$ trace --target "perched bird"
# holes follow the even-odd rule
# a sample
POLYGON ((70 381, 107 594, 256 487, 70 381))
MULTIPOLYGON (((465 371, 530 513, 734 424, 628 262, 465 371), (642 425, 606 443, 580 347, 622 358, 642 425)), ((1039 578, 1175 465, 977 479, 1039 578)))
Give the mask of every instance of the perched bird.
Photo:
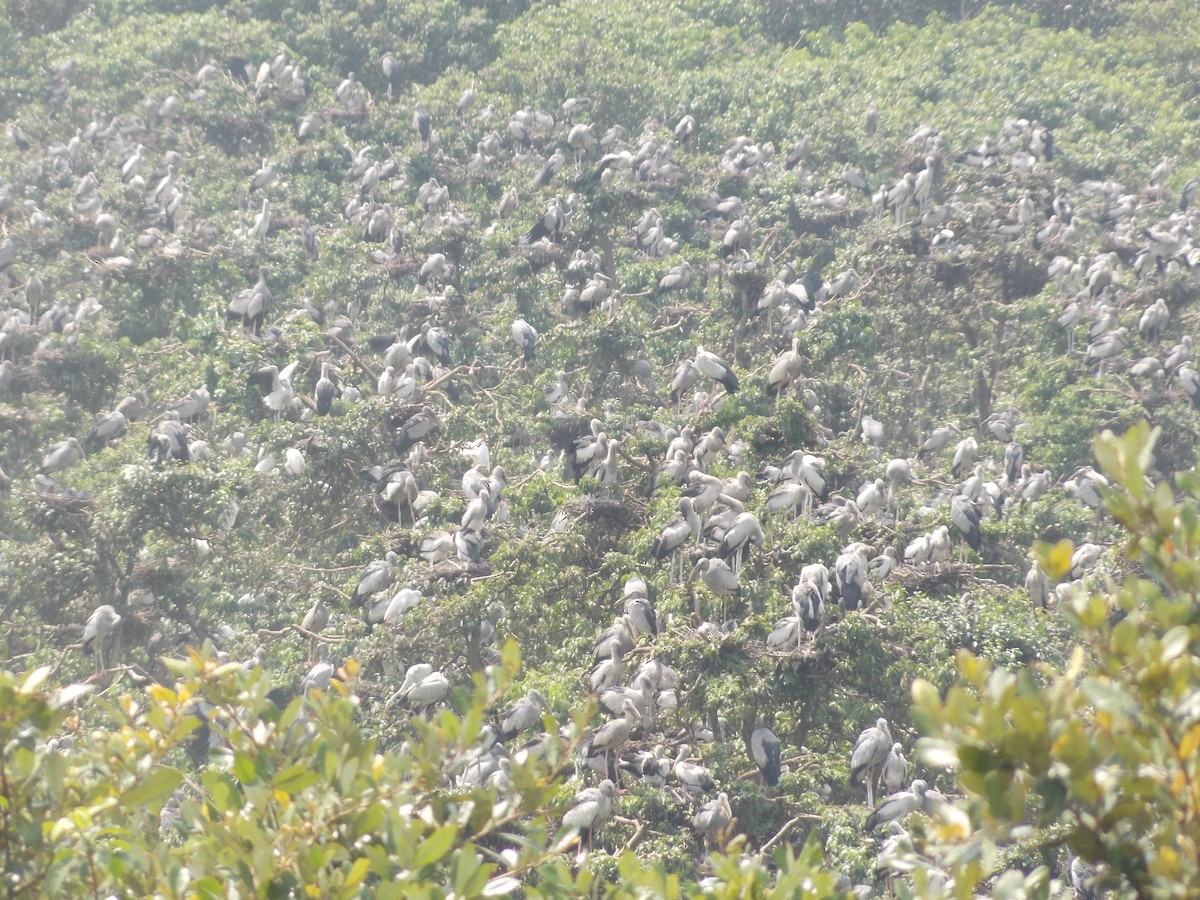
POLYGON ((321 599, 317 599, 306 613, 301 622, 301 628, 308 632, 319 633, 328 625, 330 616, 328 608, 321 599))
POLYGON ((398 558, 396 552, 388 550, 383 560, 377 560, 366 565, 361 571, 352 596, 352 602, 359 604, 363 603, 372 595, 390 589, 395 573, 395 568, 398 558))
POLYGON ((869 568, 869 563, 866 552, 868 548, 864 545, 856 543, 843 550, 835 560, 834 571, 835 581, 839 590, 842 608, 847 611, 859 609, 865 597, 866 580, 869 568))
POLYGON ((579 791, 571 801, 562 821, 563 827, 577 830, 580 835, 580 841, 585 843, 590 853, 595 833, 610 819, 616 807, 618 792, 613 780, 605 778, 596 788, 585 788, 579 791))
POLYGON ((717 797, 703 805, 693 818, 693 826, 701 837, 707 839, 718 837, 722 831, 728 827, 733 820, 733 815, 729 802, 728 795, 724 792, 720 792, 717 797))
POLYGON ((626 697, 622 703, 622 715, 608 721, 594 732, 587 746, 586 755, 590 757, 604 756, 607 762, 607 770, 615 775, 616 771, 614 759, 620 752, 628 740, 633 730, 642 720, 642 715, 633 699, 626 697))
POLYGON ((49 475, 64 471, 84 458, 84 450, 77 438, 71 437, 64 441, 52 445, 47 451, 38 470, 40 474, 49 475))
POLYGON ((865 827, 867 831, 872 831, 882 825, 899 821, 911 813, 923 808, 926 796, 927 784, 922 780, 915 780, 908 791, 903 791, 890 795, 866 818, 865 827))
POLYGON ((682 568, 682 548, 688 540, 700 533, 700 521, 690 497, 682 497, 678 503, 679 514, 661 531, 650 552, 655 559, 663 559, 674 556, 678 557, 682 568))
POLYGON ((782 772, 781 751, 779 741, 771 730, 765 727, 758 727, 752 732, 750 741, 752 756, 762 775, 765 783, 769 786, 777 785, 782 772))
POLYGON ((249 193, 265 188, 273 182, 278 174, 276 166, 264 157, 260 168, 255 172, 250 181, 248 189, 249 193))
POLYGON ((821 627, 824 621, 824 599, 820 586, 810 581, 802 580, 793 588, 792 595, 793 610, 804 631, 813 634, 821 627))
POLYGON ((520 698, 506 710, 499 722, 498 734, 501 741, 508 741, 520 733, 540 723, 547 705, 544 696, 537 689, 530 689, 524 697, 520 698))
POLYGON ((161 465, 169 459, 175 459, 187 463, 191 458, 189 438, 185 427, 180 420, 179 414, 173 411, 168 411, 159 422, 152 426, 148 439, 148 456, 157 465, 161 465))
POLYGON ((781 397, 785 390, 801 376, 803 369, 804 361, 799 349, 799 338, 793 338, 791 348, 780 355, 770 369, 768 377, 768 393, 777 398, 781 397))
POLYGON ((110 413, 97 415, 95 424, 83 441, 83 448, 89 453, 93 453, 108 446, 111 442, 117 440, 125 434, 127 426, 127 418, 118 408, 110 413))
POLYGON ((698 346, 693 359, 693 365, 699 374, 719 382, 731 394, 737 392, 739 385, 738 378, 731 368, 719 357, 705 350, 703 346, 698 346))
POLYGON ((211 395, 206 385, 192 390, 181 399, 170 405, 169 411, 175 414, 179 420, 187 422, 195 421, 206 412, 211 400, 211 395))
POLYGON ((451 271, 451 266, 444 253, 433 253, 428 257, 419 270, 418 279, 419 284, 425 285, 431 282, 441 283, 448 277, 451 271))
POLYGON ((402 455, 408 452, 413 445, 423 440, 437 429, 438 423, 430 406, 424 406, 421 410, 410 416, 395 432, 394 445, 396 453, 402 455))
POLYGON ((432 666, 423 663, 411 666, 405 674, 404 682, 395 696, 399 701, 404 702, 417 711, 425 710, 445 699, 450 689, 449 679, 441 672, 433 670, 432 666))
POLYGON ((951 521, 962 537, 963 541, 978 553, 982 543, 981 524, 982 515, 978 503, 959 494, 953 497, 951 503, 951 521))
POLYGON ((898 742, 894 742, 883 764, 881 775, 881 783, 888 794, 893 794, 902 790, 907 778, 908 766, 902 751, 902 745, 898 742))
POLYGON ((893 743, 887 720, 881 717, 877 721, 875 725, 864 730, 857 739, 851 758, 850 775, 850 784, 856 784, 865 779, 868 806, 873 805, 873 794, 874 784, 888 756, 893 743))
POLYGON ((320 377, 315 386, 314 393, 315 411, 318 416, 326 416, 331 413, 333 400, 339 395, 337 387, 330 377, 330 365, 323 362, 320 377))
POLYGON ((1048 578, 1035 559, 1031 564, 1024 580, 1024 585, 1034 606, 1046 610, 1051 594, 1051 586, 1048 578))
POLYGON ((82 642, 82 648, 85 653, 94 653, 97 665, 97 671, 105 670, 104 653, 104 644, 122 620, 122 616, 118 614, 113 606, 106 604, 96 608, 89 617, 85 625, 82 642))
POLYGON ((380 59, 380 66, 383 74, 388 83, 387 100, 392 100, 394 95, 400 88, 403 75, 401 67, 393 54, 389 51, 384 53, 380 59))
POLYGON ((527 322, 522 318, 518 318, 512 323, 511 330, 513 340, 522 353, 524 364, 527 365, 533 361, 538 336, 538 332, 527 322))
POLYGON ((432 120, 430 115, 423 104, 418 104, 414 113, 412 121, 413 128, 417 133, 421 150, 430 150, 432 138, 432 120))
POLYGON ((709 771, 706 767, 688 761, 689 747, 686 743, 679 747, 676 759, 672 768, 672 774, 687 792, 711 792, 716 786, 709 771))

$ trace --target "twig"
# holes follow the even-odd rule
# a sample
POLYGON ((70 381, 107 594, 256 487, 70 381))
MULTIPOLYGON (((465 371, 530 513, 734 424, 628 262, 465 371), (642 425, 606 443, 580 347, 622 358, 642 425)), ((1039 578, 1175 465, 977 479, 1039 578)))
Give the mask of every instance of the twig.
POLYGON ((635 831, 625 845, 622 852, 631 851, 638 843, 646 825, 642 821, 637 821, 635 831))
POLYGON ((255 633, 260 636, 278 637, 285 636, 290 631, 294 631, 312 640, 328 643, 335 643, 350 640, 347 636, 339 634, 326 635, 310 631, 295 623, 285 626, 282 630, 259 629, 255 633))
POLYGON ((802 821, 821 821, 822 817, 817 815, 809 814, 798 814, 783 825, 778 832, 761 847, 759 851, 760 860, 771 849, 797 824, 802 821))
POLYGON ((374 381, 378 379, 378 375, 366 364, 355 350, 350 347, 334 334, 329 334, 327 337, 351 357, 358 366, 374 381))

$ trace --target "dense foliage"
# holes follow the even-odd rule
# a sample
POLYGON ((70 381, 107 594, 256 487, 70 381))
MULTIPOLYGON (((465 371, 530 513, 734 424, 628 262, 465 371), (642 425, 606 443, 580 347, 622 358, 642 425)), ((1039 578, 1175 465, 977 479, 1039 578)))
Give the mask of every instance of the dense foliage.
MULTIPOLYGON (((1127 895, 1192 895, 1197 881, 1195 770, 1196 374, 1172 353, 1197 324, 1198 219, 1181 199, 1197 170, 1196 8, 1184 1, 1083 3, 640 0, 537 2, 7 2, 0 29, 0 375, 1 852, 9 895, 472 896, 679 895, 699 890, 832 898, 858 882, 908 895, 1050 896, 1067 890, 1072 856, 1127 895), (612 819, 586 841, 561 824, 573 796, 604 776, 586 765, 586 744, 611 716, 590 686, 595 637, 614 622, 631 576, 644 578, 661 627, 625 655, 623 685, 649 659, 679 674, 625 749, 669 760, 687 742, 716 782, 702 797, 625 772, 612 819), (765 531, 725 599, 652 553, 691 485, 655 474, 682 427, 725 437, 705 476, 753 475, 745 505, 765 531), (950 798, 885 865, 847 768, 856 737, 883 715, 908 754, 909 772, 950 798), (853 540, 900 558, 859 609, 831 594, 823 627, 782 649, 770 642, 805 565, 836 562, 853 540), (421 541, 463 518, 462 474, 484 455, 506 470, 474 562, 424 560, 421 541), (774 515, 770 471, 796 449, 824 460, 816 514, 774 515), (980 548, 915 562, 904 550, 945 525, 974 474, 980 548), (479 784, 468 778, 509 707, 533 689, 545 710, 479 784), (387 588, 421 592, 403 614, 367 623, 359 580, 394 552, 387 588), (736 392, 705 379, 674 401, 667 383, 700 344, 727 361, 741 384, 736 392), (154 460, 164 413, 192 391, 210 398, 185 429, 191 459, 154 460), (128 395, 147 412, 61 466, 47 448, 89 432, 128 395), (873 513, 842 517, 892 456, 913 468, 873 513), (761 721, 781 739, 784 772, 774 787, 758 778, 749 736, 761 721), (613 446, 613 469, 574 474, 562 460, 589 439, 592 418, 613 446), (407 507, 370 483, 372 467, 396 464, 424 493, 407 507), (445 676, 447 692, 425 708, 397 694, 423 663, 445 676), (411 342, 412 393, 382 389, 389 346, 411 342), (95 656, 79 651, 90 614, 107 604, 120 619, 95 656), (272 294, 261 324, 227 312, 261 275, 272 294), (795 336, 803 372, 775 398, 767 375, 795 336), (705 838, 694 817, 721 790, 735 821, 705 838), (1084 501, 1094 455, 1113 486, 1105 516, 1084 501), (280 409, 250 377, 294 363, 280 409), (395 439, 427 406, 435 426, 416 449, 395 439), (520 318, 537 330, 536 353, 523 360, 511 327, 520 318), (1058 592, 1030 601, 1030 554, 1058 592), (330 372, 339 390, 329 415, 318 415, 318 379, 330 372), (526 235, 554 207, 567 212, 561 235, 526 235), (725 237, 744 211, 754 233, 742 252, 725 237), (318 635, 299 622, 318 599, 331 613, 318 635), (920 448, 946 422, 959 428, 944 452, 920 448), (421 334, 430 324, 450 336, 447 360, 421 334), (580 293, 603 275, 609 296, 589 307, 580 293), (695 276, 674 289, 659 282, 684 262, 695 276), (1142 328, 1143 313, 1161 297, 1168 319, 1142 328), (865 414, 884 423, 880 441, 861 437, 865 414), (594 142, 580 151, 567 136, 584 122, 594 142), (1123 325, 1129 334, 1111 357, 1098 350, 1123 325), (976 447, 965 466, 950 459, 968 437, 976 447), (1013 443, 1028 469, 1004 471, 1013 443), (518 749, 544 727, 539 753, 518 749), (449 269, 421 275, 439 253, 449 269)), ((684 572, 717 544, 686 541, 684 572)))

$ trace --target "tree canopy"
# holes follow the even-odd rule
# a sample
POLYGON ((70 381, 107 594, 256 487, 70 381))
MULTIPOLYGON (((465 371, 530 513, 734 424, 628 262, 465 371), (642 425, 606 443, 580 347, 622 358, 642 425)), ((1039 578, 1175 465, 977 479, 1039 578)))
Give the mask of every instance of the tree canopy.
POLYGON ((1194 47, 1200 15, 1188 2, 843 2, 443 2, 8 2, 0 23, 0 441, 0 846, 9 896, 692 896, 846 897, 869 888, 898 896, 1192 896, 1196 891, 1196 458, 1200 382, 1191 361, 1200 231, 1194 47), (894 784, 883 773, 893 742, 904 763, 894 784))

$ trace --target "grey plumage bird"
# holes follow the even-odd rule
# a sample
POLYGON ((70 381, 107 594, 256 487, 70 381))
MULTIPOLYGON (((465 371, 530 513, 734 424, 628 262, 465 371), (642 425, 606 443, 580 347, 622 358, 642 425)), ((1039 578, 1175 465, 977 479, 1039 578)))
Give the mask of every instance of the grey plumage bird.
POLYGON ((314 391, 315 411, 318 416, 326 416, 330 414, 333 402, 338 395, 338 388, 330 377, 330 366, 323 362, 320 377, 316 383, 314 391))
POLYGON ((84 458, 84 449, 76 438, 72 437, 64 441, 53 444, 47 451, 39 468, 39 473, 48 475, 64 471, 84 458))
POLYGON ((683 497, 679 500, 679 515, 670 522, 660 533, 651 550, 652 556, 656 559, 664 559, 680 554, 680 566, 682 565, 681 552, 684 545, 700 531, 700 520, 694 509, 691 498, 683 497))
POLYGON ((317 633, 321 632, 328 624, 330 616, 328 608, 321 599, 317 599, 306 613, 301 622, 301 628, 308 632, 317 633))
POLYGON ((857 740, 851 757, 850 776, 850 784, 856 784, 865 779, 868 806, 873 805, 873 795, 874 785, 880 770, 886 759, 893 743, 887 720, 881 717, 877 721, 875 725, 864 730, 857 740))
POLYGON ((881 775, 881 782, 887 794, 893 794, 902 790, 907 779, 908 765, 902 751, 902 745, 898 742, 894 742, 883 763, 881 775))
POLYGON ((735 393, 739 387, 739 382, 735 372, 719 357, 706 350, 703 346, 698 346, 693 359, 693 365, 700 374, 721 383, 728 393, 735 393))
POLYGON ((430 148, 432 139, 432 119, 429 113, 422 104, 418 104, 413 116, 412 124, 418 135, 420 149, 427 150, 430 148))
POLYGON ((671 772, 687 792, 708 792, 714 790, 716 785, 708 769, 701 765, 688 761, 689 746, 685 744, 680 746, 671 772))
POLYGON ((782 766, 781 748, 778 739, 770 729, 765 727, 758 727, 752 732, 750 740, 752 756, 762 775, 765 783, 769 786, 773 786, 777 784, 781 776, 782 766))
POLYGON ((639 634, 648 633, 653 636, 657 635, 658 622, 655 610, 649 599, 644 596, 630 596, 624 600, 624 610, 634 628, 639 634))
POLYGON ((127 426, 126 416, 118 409, 106 414, 98 414, 95 424, 84 440, 83 445, 86 452, 93 453, 108 446, 113 441, 117 440, 125 434, 127 426))
POLYGON ((512 324, 511 329, 512 339, 522 353, 523 360, 526 365, 533 361, 539 333, 527 322, 522 318, 517 318, 512 324))
POLYGON ((401 86, 402 70, 393 53, 389 51, 384 53, 380 59, 380 66, 383 74, 388 83, 387 98, 390 101, 401 86))
POLYGON ((361 604, 372 595, 386 590, 391 587, 394 576, 398 555, 393 551, 388 550, 384 559, 374 561, 365 566, 361 571, 352 596, 352 601, 356 604, 361 604))
POLYGON ((531 689, 506 710, 499 722, 498 733, 501 741, 507 741, 524 731, 541 723, 543 714, 547 705, 544 697, 537 689, 531 689))
POLYGON ((733 821, 733 814, 729 803, 728 796, 725 792, 720 792, 717 797, 703 805, 693 818, 693 825, 697 832, 702 838, 709 839, 717 838, 733 821))
POLYGON ((163 465, 169 458, 187 462, 191 459, 189 436, 177 413, 168 411, 159 422, 152 427, 148 439, 148 456, 157 465, 163 465))
POLYGON ((595 833, 610 819, 615 809, 618 798, 618 791, 612 779, 606 779, 594 788, 586 788, 579 791, 571 801, 562 821, 563 827, 579 830, 580 840, 591 850, 595 833))
POLYGON ((863 544, 853 544, 842 551, 835 561, 834 574, 840 595, 840 603, 845 612, 859 609, 865 597, 866 580, 869 568, 869 562, 863 544))
POLYGON ((266 158, 264 158, 260 167, 251 178, 248 189, 250 193, 263 189, 270 185, 276 179, 278 172, 277 167, 266 158))
POLYGON ((917 780, 912 783, 910 790, 895 793, 886 798, 866 819, 865 827, 868 832, 894 821, 898 822, 913 812, 923 808, 927 786, 924 780, 917 780))
POLYGON ((626 697, 622 703, 622 715, 609 721, 596 730, 586 746, 586 756, 591 757, 604 756, 607 764, 606 768, 612 778, 616 774, 614 758, 619 754, 628 740, 633 730, 642 720, 642 716, 634 700, 626 697))
POLYGON ((436 430, 438 423, 432 409, 428 406, 424 406, 421 410, 411 416, 397 429, 394 440, 394 446, 397 454, 403 455, 415 444, 423 440, 436 430))
POLYGON ((979 551, 982 543, 981 525, 982 515, 978 503, 960 494, 953 497, 951 503, 951 521, 966 543, 972 550, 979 551))
POLYGON ((187 422, 194 421, 205 413, 210 403, 211 396, 207 386, 202 386, 188 392, 185 396, 171 405, 169 411, 174 412, 180 420, 187 422))
POLYGON ((118 614, 113 606, 106 604, 96 608, 90 616, 85 625, 82 643, 83 652, 94 654, 97 664, 97 670, 102 672, 105 668, 104 655, 104 646, 107 640, 122 620, 122 616, 118 614))

